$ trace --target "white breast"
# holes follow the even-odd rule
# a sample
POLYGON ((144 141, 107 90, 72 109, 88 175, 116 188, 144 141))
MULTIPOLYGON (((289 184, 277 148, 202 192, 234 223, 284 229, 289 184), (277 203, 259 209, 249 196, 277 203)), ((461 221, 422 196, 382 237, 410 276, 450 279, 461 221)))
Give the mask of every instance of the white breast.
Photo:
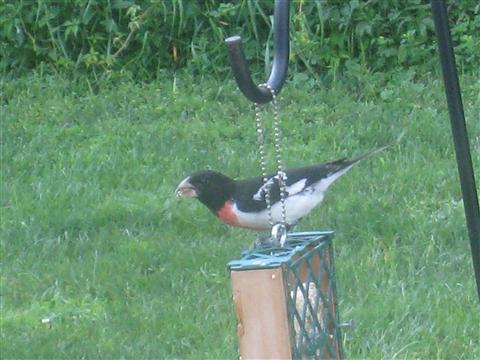
MULTIPOLYGON (((324 197, 323 192, 319 191, 314 191, 310 188, 306 188, 303 192, 288 196, 285 201, 286 213, 286 221, 288 225, 293 225, 301 218, 305 216, 316 206, 322 201, 324 197)), ((237 217, 238 221, 242 226, 257 230, 266 230, 270 229, 268 210, 266 209, 258 213, 253 214, 244 212, 240 210, 234 205, 233 210, 237 217)), ((274 223, 282 222, 282 207, 281 202, 277 202, 272 207, 272 217, 274 223)))

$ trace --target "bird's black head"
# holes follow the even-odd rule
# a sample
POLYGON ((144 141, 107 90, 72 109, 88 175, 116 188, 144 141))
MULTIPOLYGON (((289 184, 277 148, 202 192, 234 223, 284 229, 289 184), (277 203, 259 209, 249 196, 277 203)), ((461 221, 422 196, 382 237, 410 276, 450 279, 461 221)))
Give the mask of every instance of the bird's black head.
POLYGON ((196 198, 209 208, 211 211, 216 212, 223 206, 226 201, 232 198, 235 190, 235 184, 234 180, 218 172, 209 170, 195 173, 181 181, 176 190, 176 195, 182 197, 192 197, 196 198))

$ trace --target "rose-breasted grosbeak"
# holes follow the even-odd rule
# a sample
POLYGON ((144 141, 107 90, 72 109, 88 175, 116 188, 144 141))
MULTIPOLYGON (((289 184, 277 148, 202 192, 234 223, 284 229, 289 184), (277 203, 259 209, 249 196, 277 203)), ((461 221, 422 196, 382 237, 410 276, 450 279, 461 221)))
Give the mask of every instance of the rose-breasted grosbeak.
MULTIPOLYGON (((269 175, 266 187, 261 176, 242 180, 235 180, 216 171, 207 170, 194 173, 181 181, 176 190, 177 196, 196 198, 214 213, 220 220, 229 225, 258 230, 267 230, 271 228, 265 196, 268 186, 270 186, 270 198, 273 223, 282 222, 282 211, 278 175, 269 175)), ((388 145, 373 149, 359 156, 349 159, 345 158, 323 164, 286 170, 286 195, 285 199, 287 228, 296 224, 324 199, 325 192, 332 183, 352 168, 355 163, 388 147, 388 145)))

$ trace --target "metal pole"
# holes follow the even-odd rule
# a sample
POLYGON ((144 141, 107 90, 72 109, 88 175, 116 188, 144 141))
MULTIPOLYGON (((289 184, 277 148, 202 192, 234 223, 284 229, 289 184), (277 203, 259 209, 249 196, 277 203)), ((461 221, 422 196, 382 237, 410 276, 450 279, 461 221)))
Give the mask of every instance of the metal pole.
POLYGON ((443 0, 431 0, 431 7, 437 35, 441 66, 442 70, 449 112, 459 174, 463 198, 463 202, 470 241, 474 271, 476 280, 478 297, 480 301, 480 215, 478 199, 472 163, 460 89, 455 61, 454 52, 448 24, 448 17, 446 5, 443 0))

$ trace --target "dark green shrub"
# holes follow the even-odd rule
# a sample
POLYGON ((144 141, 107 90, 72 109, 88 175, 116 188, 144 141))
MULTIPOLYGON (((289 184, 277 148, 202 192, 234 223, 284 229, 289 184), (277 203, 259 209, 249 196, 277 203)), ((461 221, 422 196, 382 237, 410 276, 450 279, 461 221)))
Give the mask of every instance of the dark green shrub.
MULTIPOLYGON (((12 0, 0 3, 0 53, 3 72, 18 73, 45 63, 60 69, 81 71, 95 76, 108 74, 112 71, 129 71, 142 78, 155 77, 161 69, 173 69, 189 65, 194 72, 224 74, 228 69, 228 61, 223 38, 240 33, 244 39, 245 51, 256 72, 269 67, 269 43, 271 39, 270 25, 273 1, 165 0, 46 0, 42 1, 12 0)), ((435 62, 435 41, 429 3, 421 0, 398 1, 394 0, 346 1, 322 0, 294 0, 292 5, 291 18, 292 71, 308 72, 313 75, 328 72, 336 74, 349 58, 376 70, 387 70, 398 66, 431 65, 435 62)), ((480 4, 475 0, 466 0, 459 2, 451 2, 450 9, 452 33, 457 46, 457 59, 463 69, 471 69, 480 62, 480 13, 480 4)))

